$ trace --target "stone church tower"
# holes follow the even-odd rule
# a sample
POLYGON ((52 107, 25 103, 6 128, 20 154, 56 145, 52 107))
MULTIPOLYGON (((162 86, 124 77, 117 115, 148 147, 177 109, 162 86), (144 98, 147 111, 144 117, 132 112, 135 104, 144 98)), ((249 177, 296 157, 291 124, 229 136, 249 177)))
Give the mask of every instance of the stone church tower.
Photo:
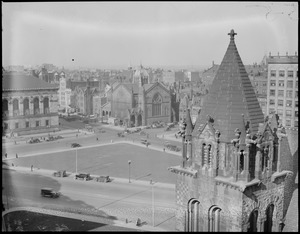
POLYGON ((223 231, 227 232, 234 231, 239 232, 254 231, 281 231, 284 220, 283 213, 285 185, 285 181, 293 172, 282 170, 281 163, 287 155, 284 131, 278 125, 278 119, 276 115, 269 119, 264 119, 263 114, 250 81, 235 44, 234 38, 236 34, 232 29, 229 34, 230 42, 221 64, 211 86, 208 96, 203 103, 203 107, 193 127, 189 110, 187 110, 186 122, 181 125, 182 147, 182 164, 168 169, 177 175, 176 188, 176 231, 223 231))

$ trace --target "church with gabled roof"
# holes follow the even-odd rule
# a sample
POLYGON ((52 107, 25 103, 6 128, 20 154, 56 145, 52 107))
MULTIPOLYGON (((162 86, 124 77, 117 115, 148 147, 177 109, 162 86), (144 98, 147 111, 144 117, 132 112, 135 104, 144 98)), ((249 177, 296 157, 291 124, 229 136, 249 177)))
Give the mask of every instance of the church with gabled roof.
POLYGON ((284 225, 284 200, 287 179, 294 174, 287 167, 283 167, 282 163, 287 156, 286 143, 287 137, 284 129, 279 124, 277 114, 269 119, 264 117, 247 73, 238 52, 235 42, 235 32, 231 29, 229 45, 211 86, 209 94, 204 101, 202 109, 194 125, 191 119, 190 110, 187 108, 185 121, 182 125, 180 133, 182 137, 182 161, 180 165, 168 168, 170 171, 176 174, 176 230, 192 232, 196 231, 257 232, 281 231, 284 225))

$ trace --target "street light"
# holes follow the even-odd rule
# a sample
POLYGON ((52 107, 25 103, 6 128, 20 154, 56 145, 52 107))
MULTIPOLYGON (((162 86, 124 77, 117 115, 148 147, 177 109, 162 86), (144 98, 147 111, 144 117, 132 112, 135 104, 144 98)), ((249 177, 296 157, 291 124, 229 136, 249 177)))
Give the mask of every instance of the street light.
POLYGON ((131 160, 128 160, 129 170, 129 183, 131 183, 130 178, 130 170, 131 160))
POLYGON ((152 222, 153 228, 155 225, 155 216, 154 201, 154 185, 156 182, 155 183, 152 179, 151 181, 152 181, 151 185, 152 183, 152 222))
POLYGON ((76 151, 76 175, 77 173, 77 148, 75 149, 76 151))

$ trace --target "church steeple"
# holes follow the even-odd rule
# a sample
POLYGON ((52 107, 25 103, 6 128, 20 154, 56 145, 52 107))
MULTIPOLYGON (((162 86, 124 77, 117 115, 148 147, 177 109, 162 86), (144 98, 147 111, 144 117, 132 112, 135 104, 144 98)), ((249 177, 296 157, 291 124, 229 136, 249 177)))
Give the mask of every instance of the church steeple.
POLYGON ((203 108, 200 113, 195 125, 195 129, 193 135, 199 134, 198 129, 205 124, 206 116, 209 115, 215 120, 213 124, 215 129, 219 129, 220 133, 220 141, 229 143, 233 139, 235 138, 234 132, 237 128, 242 129, 241 123, 242 113, 245 118, 250 124, 250 129, 251 134, 257 133, 259 123, 264 122, 264 117, 249 78, 239 54, 234 39, 236 34, 233 29, 228 35, 230 36, 230 42, 226 52, 211 86, 209 93, 203 104, 203 108))

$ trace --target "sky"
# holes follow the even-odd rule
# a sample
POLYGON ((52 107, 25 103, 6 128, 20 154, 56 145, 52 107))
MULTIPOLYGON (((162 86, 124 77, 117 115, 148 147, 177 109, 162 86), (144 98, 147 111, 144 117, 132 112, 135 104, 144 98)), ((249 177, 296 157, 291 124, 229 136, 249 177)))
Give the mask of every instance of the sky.
POLYGON ((45 63, 51 63, 57 66, 99 68, 138 66, 142 64, 147 67, 174 66, 211 66, 212 62, 220 64, 226 52, 230 38, 228 34, 232 28, 237 33, 235 40, 241 59, 245 65, 261 62, 265 54, 279 55, 298 53, 298 2, 292 2, 200 2, 194 1, 168 2, 84 2, 2 2, 2 56, 3 66, 14 65, 33 66, 45 63))

